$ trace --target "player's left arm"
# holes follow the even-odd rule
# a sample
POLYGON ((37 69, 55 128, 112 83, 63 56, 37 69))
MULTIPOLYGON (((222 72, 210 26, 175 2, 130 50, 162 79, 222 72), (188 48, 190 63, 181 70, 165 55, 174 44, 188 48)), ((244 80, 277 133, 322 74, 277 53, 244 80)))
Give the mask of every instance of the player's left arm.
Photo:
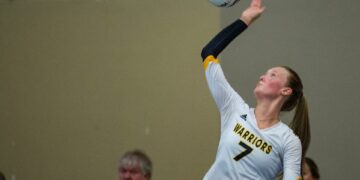
POLYGON ((284 165, 283 174, 283 180, 301 180, 301 166, 302 152, 301 143, 298 137, 294 136, 294 138, 288 139, 285 145, 285 148, 283 160, 284 165))

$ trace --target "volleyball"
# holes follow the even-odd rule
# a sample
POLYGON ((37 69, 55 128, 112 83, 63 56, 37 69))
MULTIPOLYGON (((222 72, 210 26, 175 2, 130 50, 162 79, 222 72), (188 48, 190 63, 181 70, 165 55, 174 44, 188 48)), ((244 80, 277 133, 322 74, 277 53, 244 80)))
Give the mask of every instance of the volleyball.
POLYGON ((238 2, 240 1, 238 0, 209 0, 212 4, 218 7, 230 7, 232 6, 238 2))

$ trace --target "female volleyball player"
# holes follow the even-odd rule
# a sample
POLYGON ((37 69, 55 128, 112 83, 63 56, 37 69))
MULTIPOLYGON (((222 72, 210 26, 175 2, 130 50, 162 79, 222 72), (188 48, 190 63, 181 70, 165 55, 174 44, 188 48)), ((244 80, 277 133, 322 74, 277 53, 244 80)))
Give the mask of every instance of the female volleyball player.
POLYGON ((204 177, 205 180, 244 179, 274 179, 278 174, 283 173, 283 179, 290 180, 301 179, 301 160, 307 149, 309 143, 310 137, 308 114, 306 102, 302 91, 303 87, 300 79, 296 72, 289 68, 284 66, 273 67, 260 77, 258 82, 253 92, 256 99, 256 104, 255 108, 250 108, 238 94, 234 91, 225 78, 217 57, 222 50, 234 39, 258 18, 264 10, 260 0, 252 0, 250 6, 242 13, 241 17, 217 34, 203 49, 202 54, 204 68, 210 91, 220 112, 221 118, 221 131, 220 140, 215 161, 204 177), (280 111, 290 111, 296 108, 294 117, 290 128, 279 120, 280 111))

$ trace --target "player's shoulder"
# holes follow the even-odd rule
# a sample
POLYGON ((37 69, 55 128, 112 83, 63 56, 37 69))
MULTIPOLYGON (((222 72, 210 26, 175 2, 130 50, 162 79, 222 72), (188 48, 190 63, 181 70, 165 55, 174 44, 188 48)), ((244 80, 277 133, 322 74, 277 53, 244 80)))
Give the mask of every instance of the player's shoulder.
POLYGON ((294 134, 291 128, 286 124, 281 121, 280 121, 278 125, 276 127, 276 132, 281 135, 289 135, 294 134))
POLYGON ((301 149, 301 142, 300 138, 296 135, 292 129, 288 127, 288 131, 287 129, 286 131, 283 135, 283 140, 282 140, 284 145, 289 149, 301 149))
POLYGON ((282 122, 280 122, 280 124, 277 129, 278 136, 279 135, 282 139, 282 140, 284 143, 289 142, 300 142, 300 139, 298 137, 290 127, 286 124, 282 122))

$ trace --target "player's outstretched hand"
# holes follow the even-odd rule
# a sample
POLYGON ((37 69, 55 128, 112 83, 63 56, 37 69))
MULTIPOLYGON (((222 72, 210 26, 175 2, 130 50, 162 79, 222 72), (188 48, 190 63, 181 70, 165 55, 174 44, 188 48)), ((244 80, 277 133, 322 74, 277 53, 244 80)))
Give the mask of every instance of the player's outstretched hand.
POLYGON ((252 0, 250 6, 246 9, 243 12, 240 18, 243 21, 248 25, 249 25, 255 21, 263 12, 265 8, 262 5, 262 0, 252 0))

